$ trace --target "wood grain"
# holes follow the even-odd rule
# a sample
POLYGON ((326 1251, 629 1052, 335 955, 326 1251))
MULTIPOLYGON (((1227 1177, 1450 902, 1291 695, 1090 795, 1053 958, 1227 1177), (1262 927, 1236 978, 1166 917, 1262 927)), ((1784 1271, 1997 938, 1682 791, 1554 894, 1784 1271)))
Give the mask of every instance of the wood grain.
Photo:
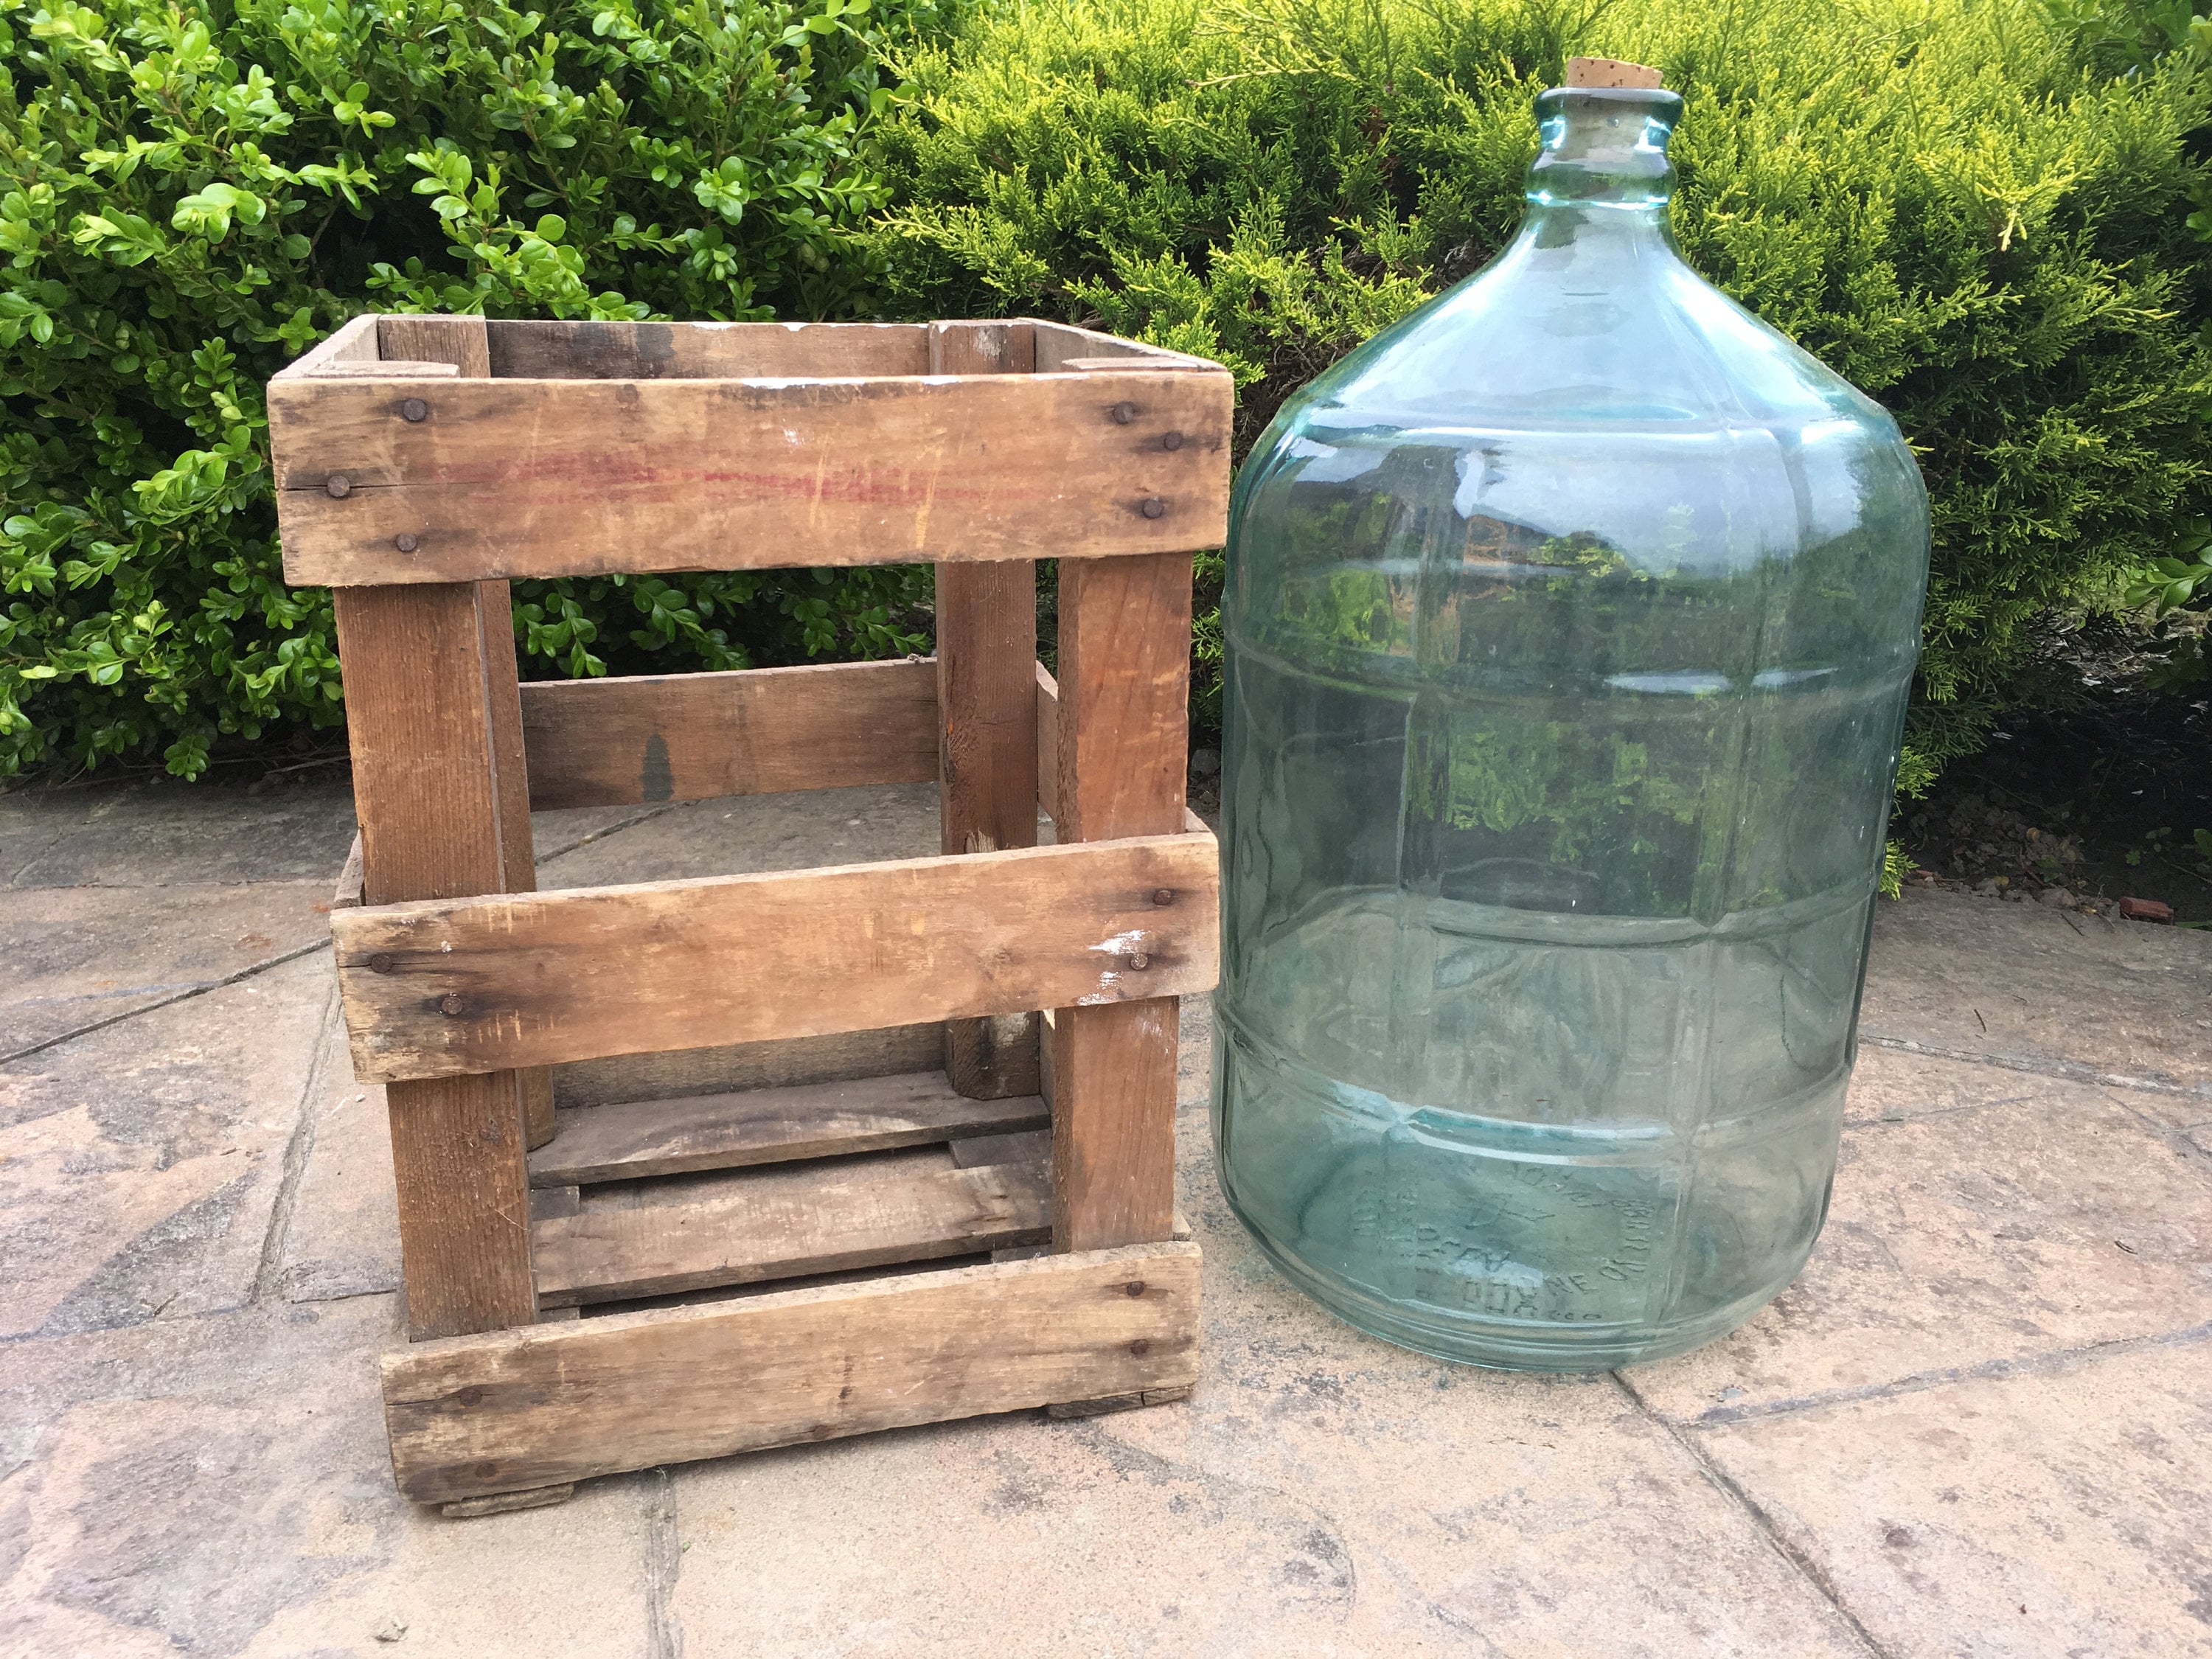
POLYGON ((476 316, 409 315, 381 315, 377 319, 378 356, 384 361, 423 360, 449 365, 459 377, 483 380, 491 375, 486 319, 476 316))
POLYGON ((531 805, 539 810, 933 781, 939 768, 937 665, 925 659, 661 676, 537 682, 521 688, 521 720, 530 760, 531 805))
MULTIPOLYGON (((497 653, 491 645, 503 617, 487 632, 478 587, 466 585, 351 590, 334 596, 340 658, 346 681, 356 813, 361 823, 363 898, 369 902, 496 891, 505 878, 497 744, 491 714, 497 653)), ((417 1339, 529 1322, 533 1318, 520 1084, 511 1071, 480 1067, 492 1074, 396 1084, 387 1093, 410 1330, 417 1339)), ((368 913, 333 909, 333 921, 368 913)))
POLYGON ((377 360, 325 362, 307 371, 313 378, 443 378, 457 376, 459 371, 455 365, 420 360, 377 360))
POLYGON ((1059 702, 1057 680, 1039 660, 1035 668, 1038 756, 1037 769, 1037 806, 1057 827, 1060 815, 1058 796, 1059 744, 1059 702))
POLYGON ((963 1170, 939 1146, 878 1158, 837 1159, 801 1166, 753 1170, 680 1182, 635 1207, 585 1207, 578 1215, 541 1221, 532 1231, 538 1295, 549 1305, 584 1304, 929 1260, 1044 1241, 1049 1236, 1048 1172, 1042 1164, 1009 1164, 963 1170))
POLYGON ((362 842, 358 831, 352 842, 335 887, 330 907, 332 910, 358 908, 362 902, 362 887, 363 882, 362 842))
MULTIPOLYGON (((1027 560, 939 564, 934 571, 942 852, 949 856, 1036 845, 1036 564, 1027 560)), ((989 1018, 946 1020, 944 1069, 955 1090, 977 1098, 1034 1095, 1039 1087, 1039 1018, 1034 1010, 989 1018)), ((1030 366, 1031 333, 970 329, 957 333, 933 327, 931 368, 936 374, 1025 373, 1030 366)))
POLYGON ((556 1103, 565 1109, 909 1073, 941 1064, 941 1024, 927 1023, 784 1039, 608 1057, 555 1066, 556 1103))
POLYGON ((447 582, 482 578, 1023 558, 1043 549, 1063 557, 1143 555, 1218 545, 1225 535, 1231 390, 1228 374, 1140 367, 1079 376, 1006 374, 867 380, 273 380, 268 393, 287 578, 295 585, 447 582), (410 400, 424 404, 426 419, 404 418, 410 400))
POLYGON ((1187 1243, 981 1266, 592 1319, 414 1346, 382 1359, 386 1421, 400 1491, 418 1502, 447 1502, 657 1465, 991 1413, 1185 1386, 1197 1378, 1200 1251, 1187 1243))
MULTIPOLYGON (((1192 562, 1182 555, 1139 559, 1064 564, 1060 569, 1056 830, 1063 843, 1164 833, 1184 823, 1192 562)), ((1174 1121, 1179 1006, 1165 998, 1119 1006, 1059 1006, 1052 1041, 1055 1249, 1079 1251, 1167 1238, 1173 1223, 1174 1121)))
POLYGON ((1214 369, 1219 366, 1204 359, 1068 325, 1032 319, 1034 368, 1039 373, 1065 373, 1075 365, 1099 362, 1125 363, 1133 361, 1167 367, 1214 369))
POLYGON ((501 378, 637 380, 743 378, 751 376, 906 376, 929 374, 927 324, 652 323, 494 320, 489 325, 492 373, 501 378))
POLYGON ((878 1027, 943 1018, 1174 995, 1212 987, 1216 969, 1215 850, 1212 836, 1176 834, 1085 847, 1045 847, 984 854, 356 909, 331 915, 338 971, 357 1076, 366 1080, 441 1076, 620 1054, 878 1027))
POLYGON ((374 362, 379 360, 378 319, 374 314, 354 317, 276 374, 272 379, 299 379, 318 374, 336 366, 374 362))
POLYGON ((530 1160, 533 1188, 599 1182, 886 1150, 1041 1127, 1049 1121, 1043 1102, 1034 1096, 977 1102, 954 1091, 941 1074, 931 1072, 586 1109, 559 1114, 557 1139, 530 1160))

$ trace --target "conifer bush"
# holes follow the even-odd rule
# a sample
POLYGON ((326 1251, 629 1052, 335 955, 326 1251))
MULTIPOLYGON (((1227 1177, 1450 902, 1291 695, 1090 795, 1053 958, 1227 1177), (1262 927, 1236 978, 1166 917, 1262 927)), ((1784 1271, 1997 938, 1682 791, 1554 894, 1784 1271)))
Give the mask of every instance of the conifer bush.
MULTIPOLYGON (((933 0, 556 0, 538 10, 477 0, 0 0, 0 779, 32 765, 155 755, 191 776, 221 738, 342 718, 327 592, 285 587, 276 544, 262 393, 265 377, 351 314, 370 308, 580 318, 825 318, 871 308, 874 271, 851 233, 886 198, 872 137, 892 97, 881 49, 933 26, 933 0)), ((518 583, 526 672, 740 666, 811 655, 874 655, 920 645, 927 573, 896 569, 518 583)))
MULTIPOLYGON (((2180 59, 2113 74, 2066 11, 2031 0, 1012 0, 903 63, 908 101, 887 137, 898 194, 870 234, 890 306, 908 312, 1059 314, 1224 361, 1241 381, 1240 450, 1292 388, 1352 346, 1484 263, 1515 230, 1534 135, 1531 103, 1575 52, 1627 58, 1659 66, 1687 104, 1672 151, 1681 173, 1674 222, 1687 258, 1714 282, 1893 409, 1920 456, 1934 502, 1935 568, 1904 785, 1922 787, 1944 759, 1977 744, 2052 611, 2122 603, 2128 573, 2168 552, 2175 526, 2203 513, 2212 489, 2207 248, 2185 225, 2202 173, 2183 141, 2204 118, 2206 77, 2180 59)), ((1197 714, 1218 694, 1218 620, 1201 605, 1197 714)))

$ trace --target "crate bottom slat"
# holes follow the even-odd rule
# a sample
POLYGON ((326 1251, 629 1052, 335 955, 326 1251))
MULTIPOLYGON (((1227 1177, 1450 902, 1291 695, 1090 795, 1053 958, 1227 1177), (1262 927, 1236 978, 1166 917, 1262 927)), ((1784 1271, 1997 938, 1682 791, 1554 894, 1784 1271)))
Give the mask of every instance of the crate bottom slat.
POLYGON ((972 1099, 954 1091, 941 1070, 592 1107, 558 1113, 555 1139, 530 1156, 530 1181, 535 1188, 596 1183, 899 1148, 1042 1127, 1050 1121, 1044 1102, 1035 1095, 990 1100, 972 1099))
POLYGON ((386 1355, 381 1371, 394 1469, 402 1492, 418 1502, 444 1503, 556 1485, 591 1476, 970 1416, 1073 1402, 1168 1394, 1197 1380, 1200 1249, 1194 1243, 1171 1242, 1046 1257, 419 1343, 386 1355))
POLYGON ((943 1146, 639 1182, 632 1192, 600 1188, 575 1215, 547 1218, 532 1226, 532 1252, 540 1305, 552 1307, 625 1299, 963 1255, 1042 1242, 1049 1237, 1049 1171, 1040 1159, 958 1169, 943 1146))

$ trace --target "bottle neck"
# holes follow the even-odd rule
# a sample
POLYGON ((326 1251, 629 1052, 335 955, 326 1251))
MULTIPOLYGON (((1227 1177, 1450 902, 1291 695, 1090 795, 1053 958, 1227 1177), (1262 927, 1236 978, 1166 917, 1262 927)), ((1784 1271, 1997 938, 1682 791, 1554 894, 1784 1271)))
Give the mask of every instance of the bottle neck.
POLYGON ((1530 206, 1524 235, 1533 233, 1541 244, 1563 236, 1577 239, 1592 234, 1656 237, 1671 246, 1667 214, 1676 176, 1666 148, 1683 106, 1678 94, 1659 89, 1553 88, 1538 98, 1536 109, 1542 145, 1528 173, 1524 193, 1530 206))

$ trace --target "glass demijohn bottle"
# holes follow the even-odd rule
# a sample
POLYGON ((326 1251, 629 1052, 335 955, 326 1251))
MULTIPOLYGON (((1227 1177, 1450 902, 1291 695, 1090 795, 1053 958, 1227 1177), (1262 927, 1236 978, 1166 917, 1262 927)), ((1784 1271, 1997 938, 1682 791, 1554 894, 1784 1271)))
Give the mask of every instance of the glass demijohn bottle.
POLYGON ((1213 1127, 1223 1186, 1239 1217, 1296 1283, 1358 1327, 1427 1352, 1486 1364, 1555 1370, 1607 1368, 1686 1350, 1740 1324, 1793 1279, 1810 1252, 1827 1203, 1929 550, 1926 497, 1911 453, 1883 410, 1691 271, 1671 239, 1667 144, 1682 100, 1660 88, 1566 87, 1543 94, 1523 228, 1490 266, 1344 359, 1281 411, 1243 470, 1232 512, 1225 621, 1224 974, 1218 997, 1213 1127))

